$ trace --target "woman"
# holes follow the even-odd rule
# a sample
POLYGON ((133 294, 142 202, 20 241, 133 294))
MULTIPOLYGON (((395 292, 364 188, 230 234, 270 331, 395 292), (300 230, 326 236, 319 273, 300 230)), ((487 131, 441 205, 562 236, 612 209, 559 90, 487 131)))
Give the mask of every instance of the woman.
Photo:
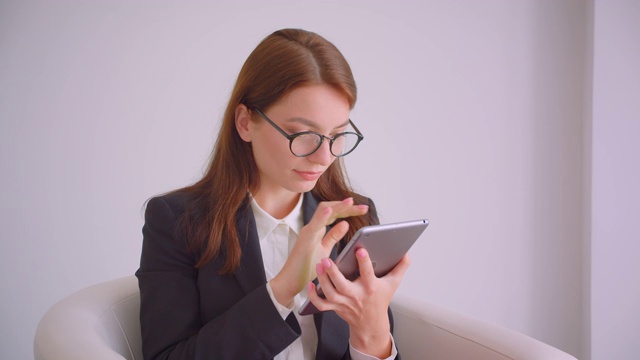
POLYGON ((363 137, 348 117, 356 101, 356 86, 349 66, 339 51, 328 41, 316 34, 302 30, 284 29, 267 36, 249 56, 240 73, 227 108, 209 167, 204 177, 193 185, 150 200, 146 210, 141 264, 137 273, 141 294, 141 317, 143 352, 146 359, 377 359, 395 358, 397 354, 391 333, 392 323, 388 306, 409 264, 407 256, 389 275, 377 279, 365 249, 357 253, 361 277, 353 282, 346 280, 333 263, 340 247, 360 227, 378 222, 373 202, 350 191, 343 169, 341 157, 354 150, 363 137), (307 296, 321 312, 312 316, 299 316, 297 311, 307 296), (327 298, 318 297, 313 280, 317 277, 327 298))

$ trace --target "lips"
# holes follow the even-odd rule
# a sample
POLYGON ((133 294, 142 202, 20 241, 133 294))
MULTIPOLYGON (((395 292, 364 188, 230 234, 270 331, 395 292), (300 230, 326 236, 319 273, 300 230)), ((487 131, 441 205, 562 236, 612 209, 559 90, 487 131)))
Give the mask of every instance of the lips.
POLYGON ((300 176, 303 179, 307 181, 312 181, 316 180, 321 176, 323 172, 311 171, 304 171, 294 170, 294 172, 300 176))

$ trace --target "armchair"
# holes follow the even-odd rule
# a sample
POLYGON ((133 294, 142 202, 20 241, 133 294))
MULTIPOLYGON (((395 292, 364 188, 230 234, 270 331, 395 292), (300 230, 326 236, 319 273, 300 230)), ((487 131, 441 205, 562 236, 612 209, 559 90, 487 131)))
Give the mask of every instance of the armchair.
MULTIPOLYGON (((136 276, 128 276, 84 288, 55 304, 47 311, 39 323, 34 340, 34 360, 83 360, 87 359, 108 360, 142 360, 141 339, 139 319, 140 296, 136 276)), ((456 360, 498 360, 513 359, 536 360, 576 360, 572 356, 541 342, 514 331, 485 322, 417 300, 396 295, 391 306, 395 322, 395 338, 404 360, 421 359, 456 360)))

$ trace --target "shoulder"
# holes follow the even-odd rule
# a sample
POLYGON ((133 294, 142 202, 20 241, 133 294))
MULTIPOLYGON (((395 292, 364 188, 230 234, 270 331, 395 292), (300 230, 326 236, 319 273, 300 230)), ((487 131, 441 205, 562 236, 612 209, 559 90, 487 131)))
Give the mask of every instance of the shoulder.
POLYGON ((193 212, 197 202, 195 196, 183 190, 177 190, 168 193, 150 198, 147 202, 146 207, 146 215, 160 212, 162 213, 169 212, 177 218, 179 218, 187 211, 193 212))
POLYGON ((185 213, 193 208, 193 196, 185 192, 175 191, 159 196, 153 197, 147 201, 145 212, 145 226, 149 229, 154 229, 182 238, 185 230, 181 224, 184 224, 185 213))
POLYGON ((189 196, 187 193, 176 191, 165 194, 153 197, 148 200, 146 206, 147 212, 162 208, 170 209, 174 213, 183 213, 186 206, 189 201, 189 196))
POLYGON ((143 241, 140 265, 137 275, 156 272, 160 269, 164 271, 176 271, 192 276, 196 260, 194 252, 190 249, 185 232, 180 226, 188 199, 183 195, 171 193, 151 198, 147 201, 145 213, 145 221, 142 229, 143 241))

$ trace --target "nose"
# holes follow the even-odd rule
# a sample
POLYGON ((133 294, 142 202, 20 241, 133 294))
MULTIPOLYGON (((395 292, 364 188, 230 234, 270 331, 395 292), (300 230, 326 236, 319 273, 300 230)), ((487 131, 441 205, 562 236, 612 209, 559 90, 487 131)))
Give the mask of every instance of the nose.
POLYGON ((311 161, 317 164, 325 166, 329 166, 336 158, 332 153, 331 155, 330 146, 330 141, 325 138, 320 147, 312 154, 306 157, 311 161))

